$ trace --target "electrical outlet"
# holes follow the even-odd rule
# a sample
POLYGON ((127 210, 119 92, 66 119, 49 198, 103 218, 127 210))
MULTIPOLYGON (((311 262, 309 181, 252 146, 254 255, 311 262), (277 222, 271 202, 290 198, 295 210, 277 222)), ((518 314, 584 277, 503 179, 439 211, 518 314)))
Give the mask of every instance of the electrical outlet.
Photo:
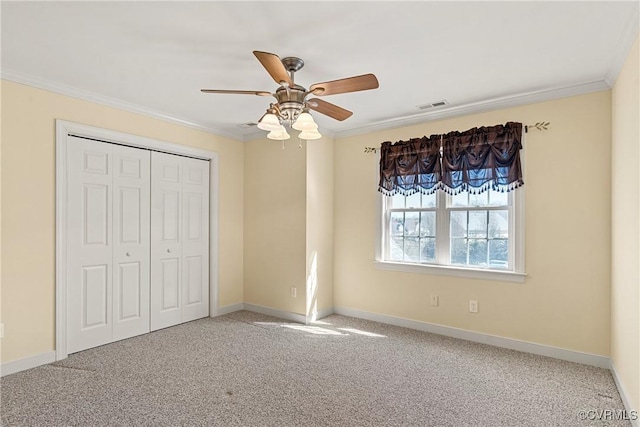
POLYGON ((474 313, 478 313, 478 308, 479 306, 478 301, 472 300, 470 300, 469 303, 469 312, 474 313))
POLYGON ((296 298, 297 294, 297 288, 295 287, 291 287, 290 293, 292 298, 296 298))
POLYGON ((430 300, 430 305, 436 307, 439 305, 439 297, 435 295, 431 295, 430 300))

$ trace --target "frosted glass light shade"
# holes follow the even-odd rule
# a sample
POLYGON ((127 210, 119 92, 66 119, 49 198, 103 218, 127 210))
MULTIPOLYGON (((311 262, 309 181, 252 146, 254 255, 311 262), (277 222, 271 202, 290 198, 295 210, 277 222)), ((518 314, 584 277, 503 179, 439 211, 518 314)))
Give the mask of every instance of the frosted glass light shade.
POLYGON ((292 126, 293 129, 301 131, 309 131, 317 129, 318 127, 313 118, 309 113, 303 111, 298 117, 296 121, 292 126))
POLYGON ((260 121, 257 126, 260 129, 267 131, 274 131, 279 130, 281 126, 279 120, 276 115, 269 113, 264 116, 260 121))
POLYGON ((310 140, 320 139, 322 135, 316 130, 314 129, 312 130, 308 130, 302 131, 299 135, 300 140, 301 139, 310 140))
POLYGON ((285 140, 290 138, 290 136, 282 125, 279 125, 279 129, 274 130, 270 131, 268 135, 267 136, 268 139, 277 140, 285 140))

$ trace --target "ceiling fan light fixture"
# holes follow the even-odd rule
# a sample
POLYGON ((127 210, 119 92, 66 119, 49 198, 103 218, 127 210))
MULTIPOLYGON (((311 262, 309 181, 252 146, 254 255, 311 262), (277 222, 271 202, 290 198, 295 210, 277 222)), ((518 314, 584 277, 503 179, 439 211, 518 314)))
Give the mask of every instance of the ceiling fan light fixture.
POLYGON ((323 136, 316 130, 318 129, 315 129, 311 130, 303 130, 299 135, 299 139, 311 140, 319 139, 323 136))
POLYGON ((278 129, 271 130, 267 136, 268 139, 277 140, 286 140, 290 138, 290 136, 287 132, 284 126, 280 125, 278 129))
POLYGON ((311 114, 307 112, 302 112, 298 117, 296 121, 293 123, 292 128, 299 131, 308 131, 315 130, 319 127, 315 122, 311 114))
POLYGON ((378 79, 372 73, 313 84, 308 89, 295 83, 294 76, 304 65, 304 61, 296 57, 281 58, 276 54, 260 51, 253 51, 254 55, 273 79, 279 86, 275 92, 242 90, 201 89, 201 92, 219 94, 238 94, 264 96, 272 96, 276 99, 276 103, 271 103, 265 114, 258 120, 257 128, 268 132, 267 139, 283 141, 290 138, 284 125, 300 132, 299 139, 311 140, 319 139, 323 136, 318 132, 318 126, 309 112, 310 110, 342 122, 352 116, 352 112, 319 98, 306 99, 309 95, 322 96, 340 94, 375 89, 379 87, 378 79))
POLYGON ((259 129, 267 131, 278 131, 282 126, 277 116, 271 113, 267 113, 259 122, 257 126, 259 129))

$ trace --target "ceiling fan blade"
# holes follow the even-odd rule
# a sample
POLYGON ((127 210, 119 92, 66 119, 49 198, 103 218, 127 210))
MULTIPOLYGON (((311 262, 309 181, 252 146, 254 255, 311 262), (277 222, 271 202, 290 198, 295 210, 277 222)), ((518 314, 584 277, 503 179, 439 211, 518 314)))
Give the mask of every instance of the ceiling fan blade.
POLYGON ((313 84, 308 91, 318 96, 322 96, 345 93, 374 89, 379 87, 378 81, 375 75, 371 74, 364 74, 366 75, 357 76, 326 82, 313 84))
POLYGON ((232 94, 241 94, 252 95, 265 96, 269 96, 273 95, 269 92, 263 91, 256 91, 234 90, 223 90, 205 89, 201 89, 201 92, 208 93, 232 94))
POLYGON ((353 113, 350 111, 340 107, 336 105, 317 98, 314 98, 307 101, 307 106, 311 109, 340 121, 342 121, 350 117, 353 113))
POLYGON ((274 80, 279 84, 282 84, 282 82, 286 82, 289 86, 293 86, 293 83, 287 71, 280 58, 276 55, 272 53, 257 51, 253 51, 254 54, 274 80))

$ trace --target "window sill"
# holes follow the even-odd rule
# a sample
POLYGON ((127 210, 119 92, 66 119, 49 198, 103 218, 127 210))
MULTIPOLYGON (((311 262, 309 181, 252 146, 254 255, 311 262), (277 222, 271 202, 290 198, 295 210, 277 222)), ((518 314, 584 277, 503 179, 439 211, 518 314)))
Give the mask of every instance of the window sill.
POLYGON ((452 266, 417 264, 376 260, 374 263, 376 268, 382 270, 418 273, 448 276, 469 278, 487 280, 493 280, 520 283, 524 283, 526 275, 526 273, 522 273, 500 270, 476 269, 452 266))

